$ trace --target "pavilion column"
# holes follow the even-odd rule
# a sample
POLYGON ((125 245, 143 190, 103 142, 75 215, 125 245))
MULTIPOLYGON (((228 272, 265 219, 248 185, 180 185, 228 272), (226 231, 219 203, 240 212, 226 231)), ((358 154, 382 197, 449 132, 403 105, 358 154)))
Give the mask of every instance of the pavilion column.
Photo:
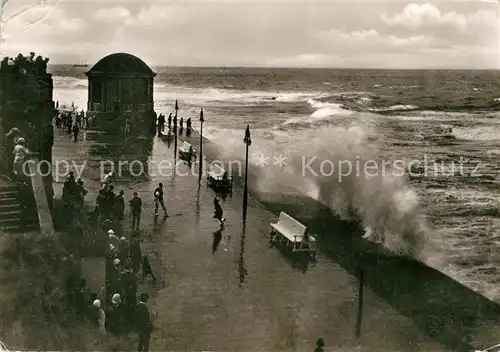
POLYGON ((93 107, 93 81, 89 79, 89 90, 88 103, 87 110, 89 111, 94 110, 93 107))
POLYGON ((105 106, 105 91, 107 87, 106 82, 105 80, 101 80, 101 101, 100 103, 101 107, 101 111, 106 111, 105 106))
POLYGON ((122 108, 122 77, 121 76, 118 80, 117 85, 118 92, 117 90, 118 103, 120 107, 121 110, 122 108))
POLYGON ((151 105, 150 109, 153 110, 154 108, 154 100, 153 91, 154 93, 153 79, 151 78, 149 78, 149 102, 151 105))

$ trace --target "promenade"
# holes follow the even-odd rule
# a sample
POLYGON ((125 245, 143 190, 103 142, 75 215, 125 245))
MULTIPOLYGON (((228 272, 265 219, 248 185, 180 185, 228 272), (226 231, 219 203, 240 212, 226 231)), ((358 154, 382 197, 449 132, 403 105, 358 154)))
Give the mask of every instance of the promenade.
MULTIPOLYGON (((153 269, 159 280, 157 284, 147 283, 141 285, 140 291, 149 291, 155 327, 151 340, 151 351, 313 351, 317 337, 324 337, 326 344, 325 351, 381 351, 447 351, 445 347, 429 338, 414 322, 400 313, 369 289, 365 287, 362 335, 359 340, 354 335, 357 313, 358 280, 329 257, 319 251, 316 263, 306 268, 297 268, 278 249, 269 247, 269 224, 277 217, 250 199, 244 239, 242 243, 242 190, 235 186, 232 196, 221 203, 227 219, 225 227, 220 233, 218 221, 212 218, 214 192, 206 187, 205 177, 199 188, 197 175, 154 177, 148 180, 125 177, 115 182, 115 191, 125 190, 126 204, 126 219, 129 219, 128 201, 136 190, 143 200, 143 213, 141 221, 142 248, 152 259, 153 269), (160 181, 164 183, 165 201, 170 216, 164 220, 161 212, 156 222, 153 213, 153 192, 160 181), (214 254, 213 247, 220 235, 220 243, 214 254)), ((119 137, 104 137, 94 132, 82 131, 82 141, 74 142, 63 130, 56 130, 53 152, 53 163, 72 160, 78 167, 87 162, 82 174, 88 194, 85 199, 89 207, 93 208, 99 187, 99 163, 108 158, 104 153, 91 152, 97 144, 101 150, 114 150, 102 145, 114 143, 115 147, 122 146, 120 158, 124 160, 136 159, 142 152, 128 145, 119 137)), ((150 155, 153 161, 174 160, 174 144, 168 147, 166 143, 155 137, 151 145, 150 155)), ((64 178, 55 179, 55 197, 60 199, 64 178)), ((188 165, 179 166, 179 172, 187 171, 188 165)), ((195 146, 197 139, 195 135, 190 139, 195 146)), ((129 231, 128 221, 124 230, 129 231)))

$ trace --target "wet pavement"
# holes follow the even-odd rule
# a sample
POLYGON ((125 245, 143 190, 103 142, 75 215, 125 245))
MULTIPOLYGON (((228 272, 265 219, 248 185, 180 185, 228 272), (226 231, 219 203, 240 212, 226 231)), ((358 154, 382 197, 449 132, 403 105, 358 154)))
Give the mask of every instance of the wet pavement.
MULTIPOLYGON (((159 351, 211 350, 224 351, 313 351, 317 337, 324 337, 327 351, 352 351, 361 349, 371 351, 446 351, 445 347, 430 338, 411 320, 401 314, 369 289, 365 287, 362 336, 359 340, 354 335, 356 325, 358 280, 320 251, 316 263, 310 263, 308 267, 298 266, 277 249, 269 247, 269 225, 276 217, 251 199, 243 237, 242 190, 235 187, 232 196, 221 203, 227 219, 225 228, 221 231, 217 220, 213 219, 213 190, 207 189, 204 177, 199 188, 197 175, 156 177, 149 180, 128 175, 114 182, 117 191, 124 189, 127 201, 136 190, 144 202, 141 229, 143 251, 150 255, 155 273, 160 279, 158 283, 146 283, 140 288, 150 292, 155 329, 152 336, 151 349, 159 351), (161 214, 156 220, 153 214, 153 191, 159 182, 164 183, 165 201, 170 216, 164 220, 161 214)), ((53 161, 72 160, 79 165, 86 160, 87 164, 82 176, 88 191, 85 201, 93 206, 100 186, 98 165, 106 156, 92 151, 98 143, 102 154, 109 154, 109 150, 119 151, 121 160, 140 158, 151 152, 152 161, 174 160, 173 143, 170 148, 161 140, 155 137, 152 144, 146 140, 138 146, 127 145, 122 137, 101 135, 91 132, 82 132, 83 141, 75 142, 59 129, 55 134, 53 161)), ((60 197, 64 178, 55 179, 55 196, 60 197)), ((185 164, 178 167, 180 172, 187 171, 189 167, 185 164)), ((192 140, 195 146, 197 138, 193 135, 192 140)), ((126 220, 129 214, 127 206, 126 220)))

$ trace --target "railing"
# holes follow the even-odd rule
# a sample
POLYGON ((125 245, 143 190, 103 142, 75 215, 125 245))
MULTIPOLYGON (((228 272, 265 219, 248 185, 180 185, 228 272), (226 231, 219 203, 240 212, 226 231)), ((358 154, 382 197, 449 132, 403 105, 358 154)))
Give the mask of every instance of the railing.
MULTIPOLYGON (((131 112, 136 111, 141 112, 145 112, 151 109, 152 109, 152 105, 153 104, 150 103, 146 104, 123 104, 122 107, 122 111, 127 112, 131 112)), ((92 103, 91 107, 93 111, 103 111, 102 109, 105 108, 104 112, 105 111, 110 112, 112 112, 116 111, 117 105, 114 103, 108 103, 104 104, 100 103, 92 103)))
POLYGON ((38 155, 35 153, 31 155, 31 160, 27 163, 31 177, 31 185, 36 204, 38 218, 41 234, 45 236, 54 236, 55 234, 51 210, 49 204, 45 187, 43 180, 43 177, 36 166, 40 164, 38 155))

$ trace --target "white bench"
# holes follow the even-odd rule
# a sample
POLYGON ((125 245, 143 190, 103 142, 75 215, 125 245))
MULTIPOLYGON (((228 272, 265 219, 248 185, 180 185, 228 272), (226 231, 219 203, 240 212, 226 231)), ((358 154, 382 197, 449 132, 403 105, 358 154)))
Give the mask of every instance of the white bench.
POLYGON ((179 149, 179 157, 183 160, 190 162, 196 155, 196 153, 194 149, 191 144, 186 141, 185 140, 179 149), (192 152, 191 154, 190 152, 190 148, 192 152))
POLYGON ((306 226, 305 226, 289 215, 284 212, 281 212, 277 223, 271 223, 271 242, 278 243, 284 243, 287 247, 291 247, 293 252, 310 252, 314 258, 317 249, 315 236, 306 235, 306 226))
POLYGON ((210 170, 207 175, 207 184, 215 188, 220 187, 224 187, 230 190, 232 189, 232 177, 228 174, 226 174, 226 171, 221 165, 217 164, 211 164, 210 170), (227 177, 224 177, 225 173, 227 177))
POLYGON ((174 135, 170 132, 170 130, 167 132, 161 131, 160 137, 163 139, 170 140, 174 139, 174 135))

